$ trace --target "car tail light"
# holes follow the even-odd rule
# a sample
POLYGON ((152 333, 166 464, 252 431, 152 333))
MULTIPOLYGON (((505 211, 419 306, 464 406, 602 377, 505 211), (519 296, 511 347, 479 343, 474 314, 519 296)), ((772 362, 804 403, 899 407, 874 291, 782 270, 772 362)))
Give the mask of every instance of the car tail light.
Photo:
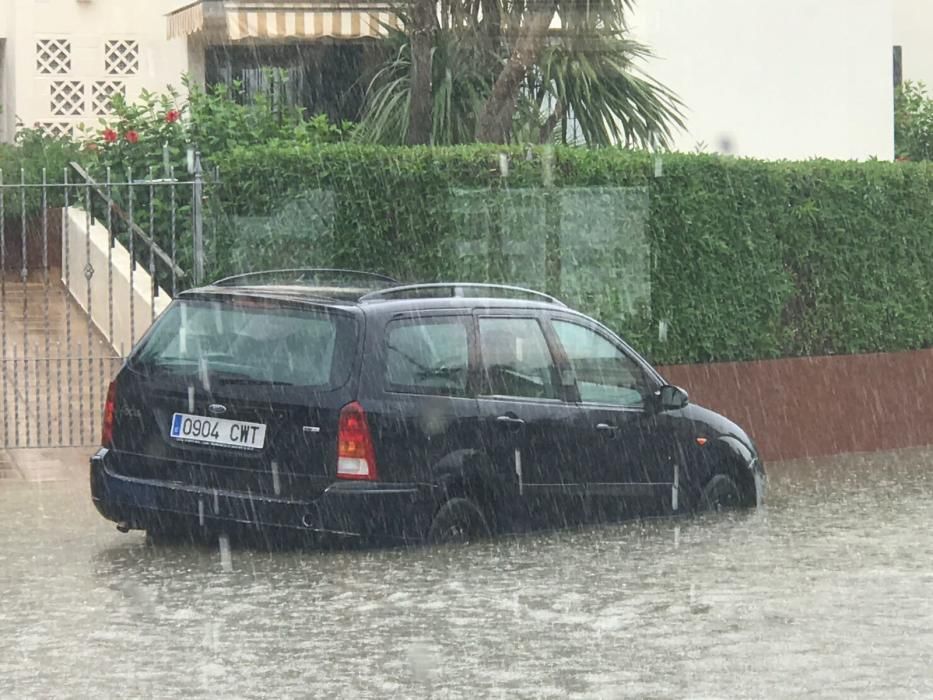
POLYGON ((376 463, 371 435, 365 413, 360 403, 354 402, 345 406, 341 411, 339 419, 337 477, 341 479, 376 480, 376 463))
POLYGON ((101 436, 101 445, 108 448, 112 445, 113 433, 113 426, 115 414, 116 390, 116 381, 112 381, 109 386, 104 409, 101 436))

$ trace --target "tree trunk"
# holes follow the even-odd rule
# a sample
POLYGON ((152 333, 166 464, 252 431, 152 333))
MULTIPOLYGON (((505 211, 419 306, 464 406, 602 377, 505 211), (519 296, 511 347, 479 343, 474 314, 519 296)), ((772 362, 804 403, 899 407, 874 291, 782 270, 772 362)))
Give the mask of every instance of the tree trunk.
POLYGON ((406 143, 410 145, 430 145, 432 134, 432 99, 433 95, 432 76, 432 56, 433 40, 437 24, 435 0, 412 0, 412 28, 410 36, 411 62, 409 120, 406 143))
POLYGON ((535 64, 540 50, 546 40, 548 31, 556 10, 556 4, 550 0, 533 10, 533 15, 521 29, 514 48, 507 62, 500 72, 487 99, 478 115, 476 131, 476 140, 480 142, 497 143, 505 143, 509 137, 514 113, 520 88, 529 68, 535 64))
POLYGON ((564 115, 563 103, 558 99, 553 111, 542 126, 539 133, 539 144, 544 145, 549 143, 551 139, 551 134, 557 126, 559 122, 563 121, 564 115))

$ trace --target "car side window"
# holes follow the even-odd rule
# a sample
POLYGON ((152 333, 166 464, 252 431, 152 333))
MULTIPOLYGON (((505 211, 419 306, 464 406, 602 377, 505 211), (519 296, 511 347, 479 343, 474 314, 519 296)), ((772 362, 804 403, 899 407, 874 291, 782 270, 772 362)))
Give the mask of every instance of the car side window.
POLYGON ((552 399, 559 398, 554 379, 555 372, 553 360, 540 324, 536 319, 486 317, 479 319, 480 344, 485 382, 485 393, 492 395, 552 399))
POLYGON ((466 325, 461 318, 442 318, 392 321, 388 324, 386 338, 387 356, 385 373, 387 390, 392 391, 425 394, 463 396, 467 393, 469 357, 466 325))
POLYGON ((652 383, 639 365, 611 341, 587 327, 572 322, 554 319, 552 323, 573 370, 582 402, 606 404, 642 409, 646 397, 652 389, 652 383))

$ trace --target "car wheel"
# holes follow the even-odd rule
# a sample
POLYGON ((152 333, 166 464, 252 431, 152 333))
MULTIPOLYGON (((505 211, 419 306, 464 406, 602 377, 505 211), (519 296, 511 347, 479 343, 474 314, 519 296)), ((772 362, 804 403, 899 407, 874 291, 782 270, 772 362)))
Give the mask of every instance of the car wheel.
POLYGON ((465 543, 489 536, 489 529, 485 518, 477 506, 469 500, 464 498, 453 498, 445 503, 439 510, 433 520, 428 535, 428 541, 433 544, 454 543, 465 543))
POLYGON ((716 474, 709 481, 704 488, 701 495, 701 510, 716 512, 734 509, 740 507, 742 502, 741 493, 736 483, 730 476, 723 474, 716 474))

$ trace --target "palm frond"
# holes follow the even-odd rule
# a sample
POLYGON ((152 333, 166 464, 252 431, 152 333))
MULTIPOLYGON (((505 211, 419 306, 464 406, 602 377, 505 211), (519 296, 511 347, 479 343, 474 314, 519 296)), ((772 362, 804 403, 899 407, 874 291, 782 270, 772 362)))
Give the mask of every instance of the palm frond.
MULTIPOLYGON (((626 18, 635 0, 444 0, 440 6, 441 20, 432 51, 432 143, 439 145, 473 142, 477 117, 491 93, 493 83, 513 49, 516 32, 535 12, 557 12, 562 29, 549 32, 545 47, 526 76, 515 104, 511 141, 539 143, 542 138, 564 143, 574 140, 567 127, 572 123, 586 145, 666 146, 675 128, 683 127, 683 104, 671 90, 643 72, 651 50, 627 36, 626 18)), ((411 57, 408 34, 392 27, 384 41, 393 53, 369 84, 363 119, 354 136, 359 140, 385 144, 404 144, 408 127, 411 96, 411 57)), ((408 26, 404 8, 397 10, 403 26, 408 26)))
MULTIPOLYGON (((484 50, 475 36, 463 31, 443 30, 437 32, 432 57, 432 144, 447 145, 472 142, 475 128, 475 117, 488 93, 493 73, 490 56, 484 50)), ((394 55, 376 74, 369 87, 363 118, 354 135, 358 140, 389 145, 404 144, 409 122, 411 58, 408 38, 402 33, 401 44, 394 55)))
POLYGON ((677 96, 664 85, 644 74, 639 65, 652 54, 646 46, 626 38, 621 32, 597 32, 579 30, 562 32, 543 52, 529 81, 562 105, 568 114, 572 114, 586 142, 591 145, 664 146, 670 142, 673 127, 683 127, 682 104, 677 96))

